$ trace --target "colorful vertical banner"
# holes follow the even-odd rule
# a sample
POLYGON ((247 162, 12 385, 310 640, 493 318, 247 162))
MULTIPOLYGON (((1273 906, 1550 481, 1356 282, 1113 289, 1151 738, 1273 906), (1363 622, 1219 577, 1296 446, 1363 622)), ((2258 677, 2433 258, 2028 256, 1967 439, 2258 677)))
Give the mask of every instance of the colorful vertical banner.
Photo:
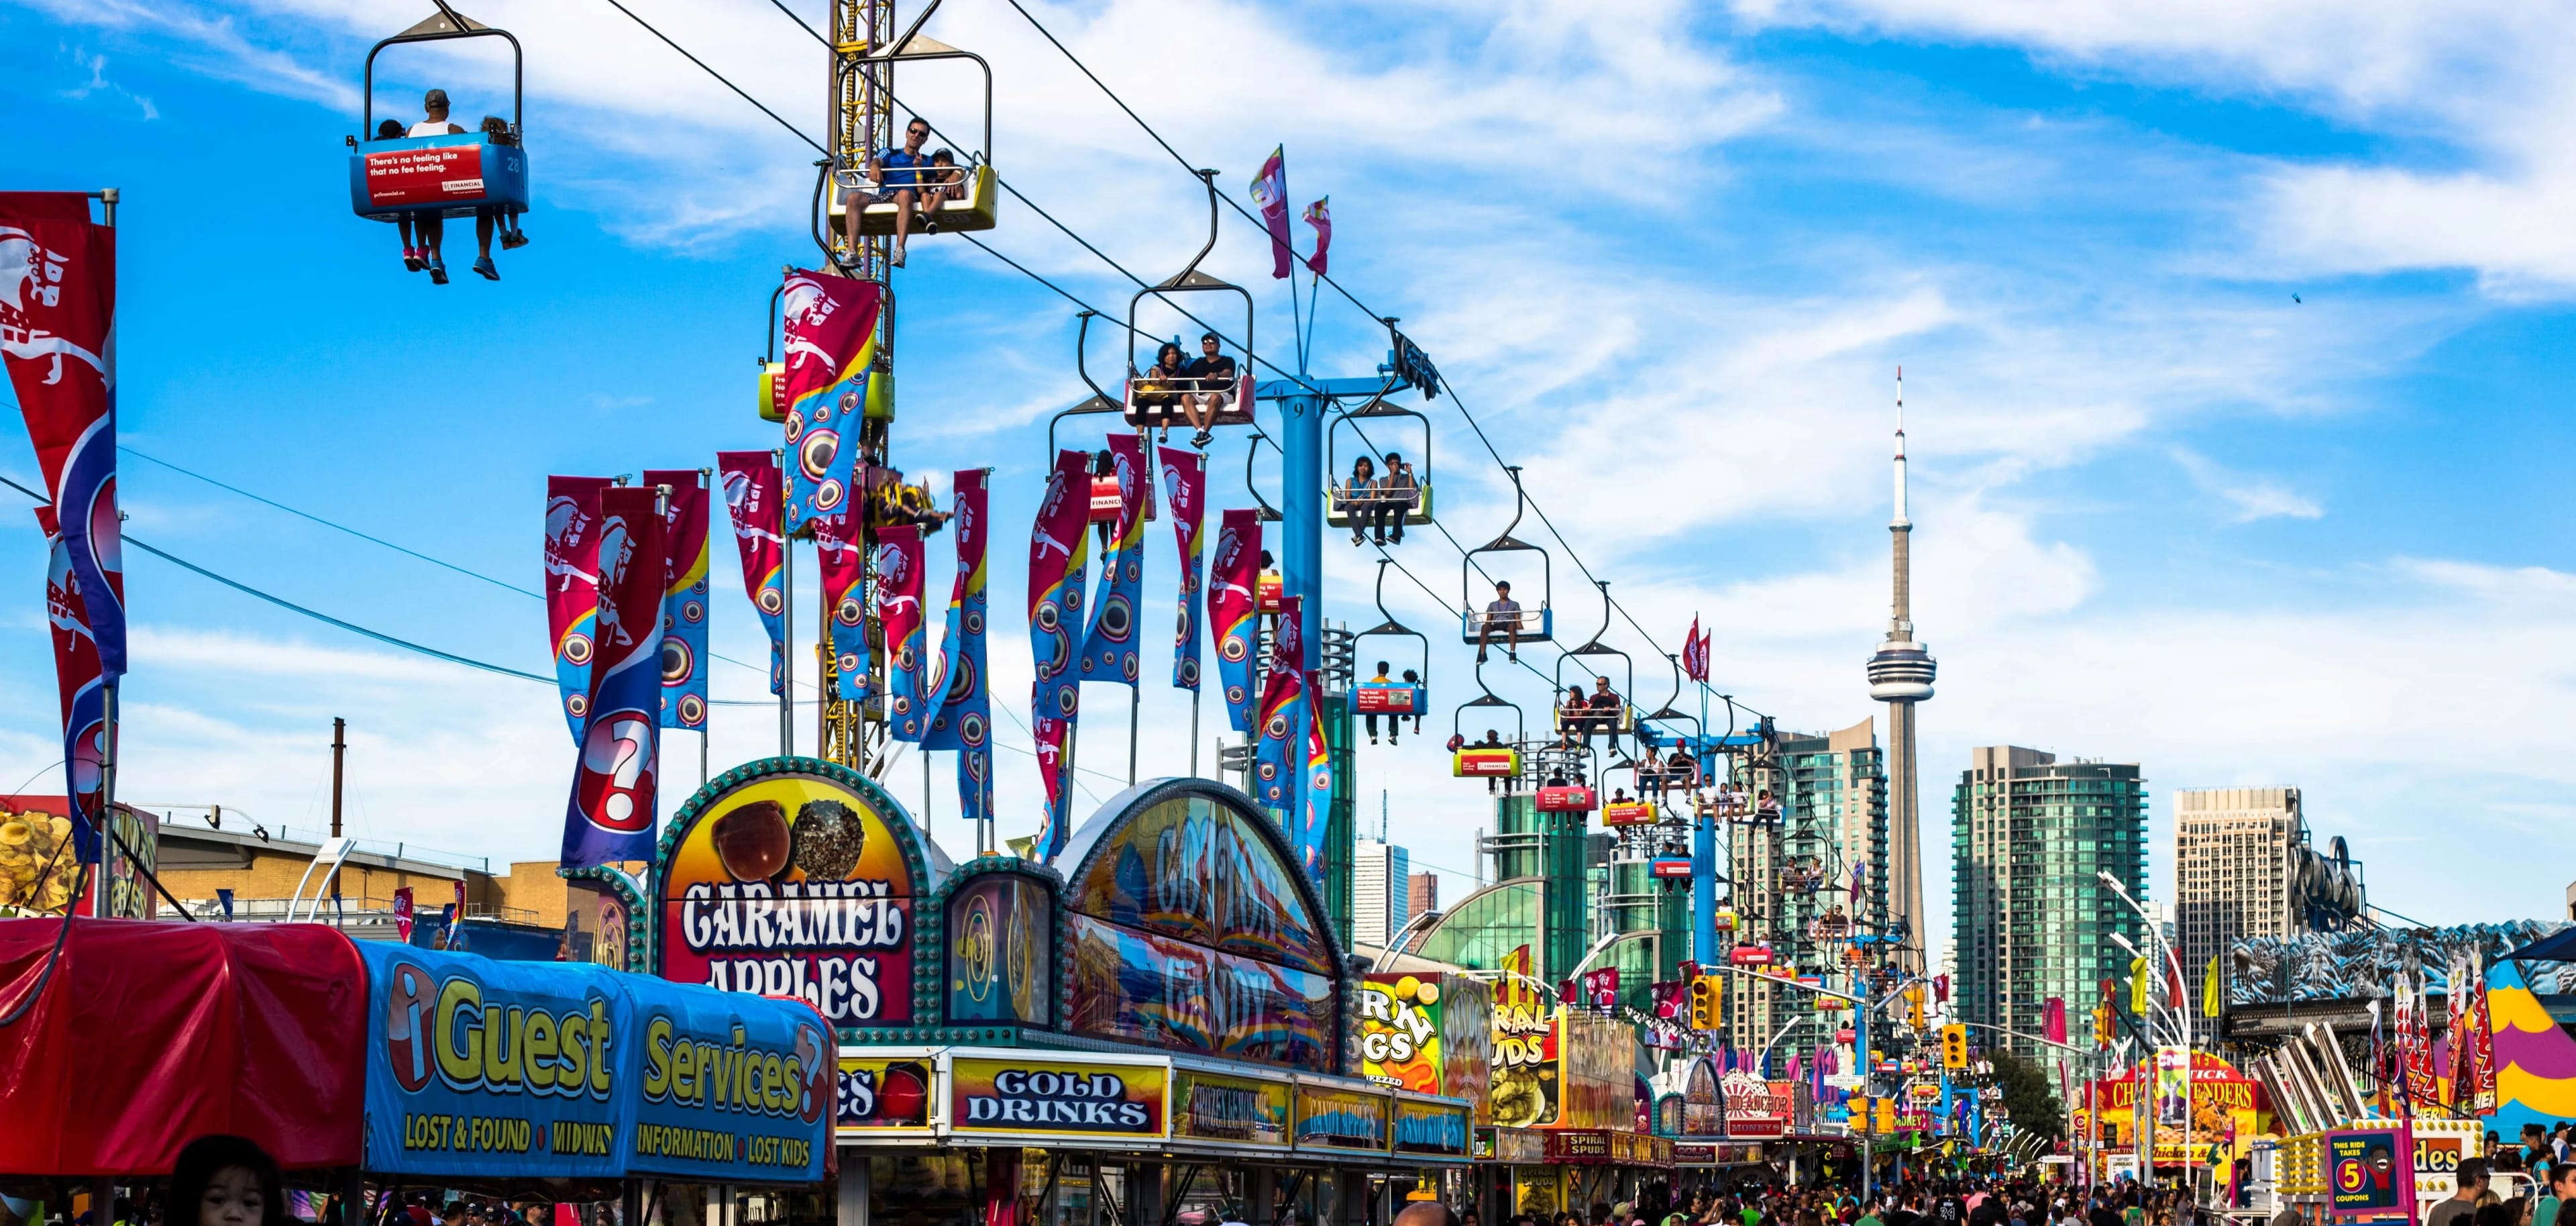
POLYGON ((953 473, 951 530, 955 535, 957 566, 942 642, 941 660, 928 689, 940 696, 921 744, 925 750, 942 749, 958 751, 958 781, 961 816, 970 821, 988 821, 994 817, 990 715, 985 640, 988 609, 987 516, 989 469, 969 469, 953 473))
POLYGON ((833 697, 845 701, 862 702, 868 695, 871 678, 870 652, 866 636, 865 556, 857 541, 857 523, 844 516, 819 516, 808 521, 816 544, 822 590, 821 607, 827 620, 829 640, 837 676, 833 697))
POLYGON ((615 487, 601 494, 601 522, 595 559, 598 593, 595 637, 597 650, 589 681, 588 710, 566 820, 561 862, 566 869, 651 859, 655 839, 661 620, 665 523, 651 487, 615 487))
POLYGON ((1161 447, 1158 454, 1179 550, 1180 576, 1172 686, 1195 691, 1200 687, 1201 659, 1198 608, 1202 566, 1206 455, 1193 449, 1161 447))
POLYGON ((2067 1014, 2064 1000, 2060 997, 2047 997, 2043 1004, 2043 1025, 2044 1037, 2051 1043, 2062 1045, 2067 1042, 2067 1014))
POLYGON ((1298 834, 1302 790, 1298 783, 1305 760, 1303 741, 1307 730, 1304 703, 1305 652, 1300 629, 1302 597, 1283 595, 1273 639, 1273 651, 1259 710, 1260 734, 1255 757, 1254 797, 1257 803, 1275 813, 1286 831, 1298 834))
POLYGON ((1208 606, 1210 630, 1214 638, 1220 678, 1231 728, 1240 734, 1253 731, 1256 703, 1252 688, 1256 675, 1257 625, 1257 591, 1263 530, 1256 509, 1224 511, 1215 545, 1209 579, 1208 606))
POLYGON ((794 270, 787 274, 782 298, 784 368, 781 387, 787 404, 784 437, 790 461, 785 523, 787 536, 798 535, 817 517, 843 516, 854 498, 854 469, 859 424, 864 414, 883 289, 879 284, 812 270, 794 270))
POLYGON ((1618 1001, 1620 978, 1619 968, 1612 966, 1585 972, 1582 976, 1583 1003, 1594 1009, 1606 1012, 1616 1008, 1618 1001))
POLYGON ((1144 510, 1151 478, 1144 461, 1142 435, 1111 434, 1107 439, 1121 504, 1103 561, 1100 586, 1095 596, 1079 668, 1080 679, 1139 685, 1141 666, 1135 613, 1141 600, 1144 510))
POLYGON ((1328 252, 1332 236, 1332 226, 1328 195, 1310 204, 1304 214, 1304 221, 1317 232, 1313 252, 1305 261, 1310 270, 1318 277, 1327 276, 1328 252))
POLYGON ((1034 668, 1032 726, 1041 772, 1047 787, 1047 815, 1038 842, 1041 859, 1051 857, 1070 838, 1067 775, 1075 721, 1080 710, 1074 634, 1080 625, 1087 565, 1090 455, 1079 450, 1061 450, 1042 496, 1030 538, 1028 581, 1028 620, 1034 668))
POLYGON ((50 548, 45 599, 57 674, 74 848, 79 863, 100 864, 103 844, 99 832, 105 819, 103 790, 108 730, 105 717, 106 683, 80 582, 73 565, 73 550, 49 505, 33 508, 50 548))
MULTIPOLYGON (((1320 704, 1310 700, 1303 702, 1306 718, 1305 755, 1300 807, 1291 839, 1304 870, 1319 889, 1325 888, 1329 862, 1327 854, 1329 822, 1334 782, 1329 759, 1329 745, 1321 719, 1320 704)), ((1309 695, 1321 693, 1320 673, 1309 671, 1306 690, 1309 695)))
POLYGON ((1284 144, 1265 159, 1250 189, 1251 196, 1262 215, 1273 246, 1275 280, 1292 276, 1294 262, 1287 189, 1284 166, 1284 144))
POLYGON ((29 432, 77 588, 82 593, 102 676, 111 683, 127 670, 120 518, 116 506, 114 344, 116 254, 113 228, 92 224, 85 192, 0 192, 0 350, 29 432))
POLYGON ((774 695, 783 687, 785 593, 783 567, 785 544, 781 502, 781 473, 776 455, 765 451, 727 451, 717 453, 718 470, 738 545, 745 589, 768 635, 772 647, 769 690, 774 695))
POLYGON ((559 694, 571 734, 579 744, 587 718, 590 694, 589 675, 594 652, 594 624, 598 595, 594 562, 598 551, 602 494, 614 484, 606 478, 549 476, 545 522, 546 602, 559 694))
POLYGON ((664 633, 660 651, 662 695, 660 723, 663 728, 705 729, 708 709, 708 645, 710 498, 699 469, 646 470, 642 473, 644 487, 667 486, 670 492, 665 506, 666 588, 662 611, 664 633))
POLYGON ((415 900, 413 887, 403 886, 393 890, 392 913, 397 931, 397 943, 409 944, 412 938, 415 918, 415 900))
POLYGON ((1088 552, 1089 456, 1080 450, 1062 450, 1043 493, 1030 540, 1028 583, 1028 615, 1036 683, 1034 714, 1046 718, 1073 719, 1079 708, 1076 636, 1081 625, 1088 552))
POLYGON ((886 719, 894 741, 920 742, 936 702, 924 689, 925 618, 922 603, 924 587, 924 545, 919 524, 903 524, 878 528, 874 562, 876 607, 888 661, 886 719))
POLYGON ((1050 860, 1065 847, 1070 831, 1068 794, 1070 785, 1068 754, 1075 721, 1042 716, 1034 720, 1033 740, 1046 798, 1046 816, 1035 841, 1036 859, 1050 860))
POLYGON ((1693 681, 1705 682, 1709 679, 1708 656, 1708 644, 1701 631, 1696 614, 1692 625, 1686 636, 1681 653, 1681 664, 1686 676, 1693 681))

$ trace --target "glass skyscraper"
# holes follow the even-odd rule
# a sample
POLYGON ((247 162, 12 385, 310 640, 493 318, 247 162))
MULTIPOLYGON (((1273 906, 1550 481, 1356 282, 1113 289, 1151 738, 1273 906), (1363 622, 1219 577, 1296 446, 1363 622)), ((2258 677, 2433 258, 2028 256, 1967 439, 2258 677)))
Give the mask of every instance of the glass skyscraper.
MULTIPOLYGON (((2146 790, 2139 765, 2079 759, 2060 763, 2052 754, 2014 746, 1977 747, 1953 795, 1954 926, 1957 966, 1951 1008, 1964 1021, 2042 1036, 2047 999, 2063 999, 2071 1030, 2082 1029, 2106 979, 2125 985, 2132 960, 2110 935, 2114 933, 2146 951, 2145 922, 2096 874, 2107 871, 2142 905, 2147 904, 2145 869, 2146 790)), ((1982 1043, 2003 1045, 2026 1057, 2044 1053, 2038 1044, 1987 1032, 1976 1035, 1982 1043)))

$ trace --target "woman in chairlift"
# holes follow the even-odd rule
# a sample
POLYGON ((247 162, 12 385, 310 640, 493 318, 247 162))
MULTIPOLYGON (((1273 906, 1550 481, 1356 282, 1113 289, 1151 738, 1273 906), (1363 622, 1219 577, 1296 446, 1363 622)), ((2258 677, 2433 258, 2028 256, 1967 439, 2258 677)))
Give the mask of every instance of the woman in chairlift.
POLYGON ((1155 422, 1159 428, 1174 409, 1182 409, 1186 416, 1185 399, 1182 390, 1186 385, 1186 359, 1177 343, 1165 342, 1158 348, 1155 363, 1138 379, 1135 400, 1142 420, 1155 422))
POLYGON ((1351 542, 1355 548, 1365 543, 1367 526, 1372 518, 1378 492, 1375 468, 1369 456, 1364 454, 1355 458, 1348 481, 1338 493, 1352 525, 1351 542))
POLYGON ((1374 511, 1370 525, 1377 545, 1401 544, 1407 515, 1412 511, 1419 494, 1413 469, 1398 452, 1388 451, 1385 456, 1384 474, 1377 483, 1378 496, 1372 504, 1374 511))

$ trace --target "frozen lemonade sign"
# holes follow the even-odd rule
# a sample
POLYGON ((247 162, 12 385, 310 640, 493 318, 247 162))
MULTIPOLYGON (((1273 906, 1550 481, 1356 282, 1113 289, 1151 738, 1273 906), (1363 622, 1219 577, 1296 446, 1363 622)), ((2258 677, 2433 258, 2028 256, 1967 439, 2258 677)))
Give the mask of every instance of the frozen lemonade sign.
POLYGON ((665 841, 665 858, 656 880, 662 977, 721 989, 804 999, 836 1027, 902 1026, 912 1020, 912 943, 915 882, 922 877, 920 855, 907 818, 871 786, 831 764, 791 758, 728 774, 694 799, 665 841))

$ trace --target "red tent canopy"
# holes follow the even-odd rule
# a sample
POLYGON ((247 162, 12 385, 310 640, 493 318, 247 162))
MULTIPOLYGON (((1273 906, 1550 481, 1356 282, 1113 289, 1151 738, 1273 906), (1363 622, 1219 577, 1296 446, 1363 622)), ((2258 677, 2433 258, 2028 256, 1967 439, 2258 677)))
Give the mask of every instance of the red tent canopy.
MULTIPOLYGON (((254 1139, 287 1167, 348 1166, 361 1161, 366 977, 358 952, 339 931, 312 925, 187 923, 84 919, 76 921, 49 982, 26 1014, 0 1035, 0 1174, 77 1176, 165 1174, 186 1142, 206 1133, 233 1133, 254 1139)), ((0 1016, 16 1008, 36 986, 63 922, 55 919, 0 919, 0 1016)))

